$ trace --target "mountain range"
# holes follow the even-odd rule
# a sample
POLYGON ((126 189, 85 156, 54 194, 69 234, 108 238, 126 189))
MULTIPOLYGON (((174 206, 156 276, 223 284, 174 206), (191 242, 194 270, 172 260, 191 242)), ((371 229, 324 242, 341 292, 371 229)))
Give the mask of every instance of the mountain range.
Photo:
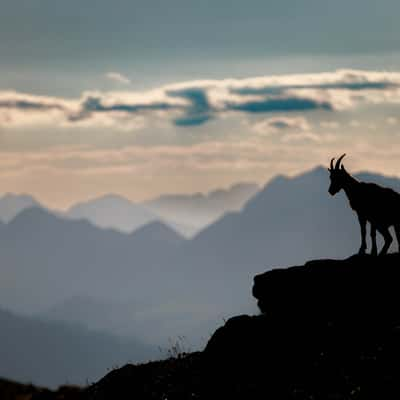
MULTIPOLYGON (((326 168, 319 167, 295 177, 277 176, 269 182, 238 211, 228 212, 190 239, 186 239, 161 222, 152 222, 129 234, 110 229, 101 229, 85 220, 68 220, 40 208, 26 209, 0 228, 0 304, 10 310, 43 318, 83 324, 89 328, 105 331, 111 334, 136 337, 152 344, 168 345, 170 339, 187 336, 189 348, 201 347, 215 327, 225 318, 238 313, 257 311, 251 296, 251 283, 253 276, 266 268, 302 262, 308 259, 329 258, 343 258, 355 253, 359 247, 359 229, 357 220, 342 192, 333 198, 328 194, 329 178, 326 168)), ((356 175, 362 180, 373 181, 400 191, 400 180, 370 173, 356 175)))
POLYGON ((85 219, 102 228, 114 228, 127 233, 131 232, 140 227, 148 223, 160 218, 141 204, 136 204, 121 196, 110 194, 84 202, 78 203, 70 207, 62 216, 73 219, 85 219))
MULTIPOLYGON (((112 228, 126 233, 130 233, 150 222, 161 221, 186 237, 190 237, 228 211, 240 209, 250 197, 254 195, 260 187, 254 183, 239 183, 227 189, 219 189, 206 194, 198 193, 191 195, 166 195, 141 203, 136 203, 122 196, 114 194, 109 194, 82 202, 73 205, 65 211, 57 210, 47 210, 62 217, 75 220, 84 219, 101 228, 112 228)), ((28 208, 35 207, 47 208, 30 195, 8 193, 0 198, 0 220, 7 223, 20 212, 28 208)))
POLYGON ((204 227, 215 221, 227 211, 237 211, 241 209, 249 199, 255 195, 261 187, 254 183, 238 183, 226 189, 218 189, 205 194, 201 193, 196 193, 192 195, 164 195, 152 200, 143 203, 147 208, 151 210, 156 214, 164 218, 168 221, 173 221, 177 224, 185 226, 204 227))

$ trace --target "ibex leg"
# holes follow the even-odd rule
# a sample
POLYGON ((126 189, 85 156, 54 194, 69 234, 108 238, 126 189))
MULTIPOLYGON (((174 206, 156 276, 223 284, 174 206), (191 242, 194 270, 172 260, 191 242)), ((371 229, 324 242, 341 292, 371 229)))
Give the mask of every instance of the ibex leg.
POLYGON ((371 251, 371 255, 375 256, 377 255, 377 251, 376 234, 376 228, 375 226, 371 224, 370 227, 370 232, 372 247, 371 251))
POLYGON ((365 254, 367 246, 366 243, 366 219, 358 215, 359 222, 361 231, 361 245, 358 254, 365 254))
POLYGON ((385 255, 387 252, 393 240, 392 236, 388 228, 384 229, 379 229, 379 231, 382 235, 384 239, 384 245, 381 250, 379 254, 380 255, 385 255))
POLYGON ((394 225, 396 236, 398 244, 398 251, 400 254, 400 224, 395 224, 397 225, 394 225))

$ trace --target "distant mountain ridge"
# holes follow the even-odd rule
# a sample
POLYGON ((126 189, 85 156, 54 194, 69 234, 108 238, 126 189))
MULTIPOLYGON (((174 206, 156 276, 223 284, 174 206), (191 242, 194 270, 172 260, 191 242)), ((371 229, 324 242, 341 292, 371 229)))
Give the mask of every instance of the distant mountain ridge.
MULTIPOLYGON (((59 320, 86 322, 87 326, 122 334, 131 334, 148 339, 152 343, 164 344, 167 339, 184 335, 192 341, 192 349, 200 346, 219 321, 239 312, 250 312, 254 305, 248 288, 253 276, 265 270, 265 266, 281 266, 319 258, 343 258, 355 253, 359 247, 359 229, 357 219, 343 194, 333 197, 328 194, 329 178, 326 168, 319 167, 294 177, 278 176, 270 181, 238 211, 227 213, 188 241, 160 222, 151 223, 128 235, 111 229, 100 229, 85 220, 66 220, 39 208, 27 209, 0 229, 0 304, 14 311, 50 316, 52 310, 59 320), (93 309, 93 315, 81 311, 93 309), (74 319, 74 313, 80 317, 74 319)), ((400 190, 400 180, 363 172, 360 177, 400 190)))
POLYGON ((160 218, 151 212, 146 208, 127 199, 121 196, 112 194, 108 194, 98 198, 75 204, 66 211, 63 215, 68 218, 75 219, 86 219, 98 226, 104 228, 113 228, 118 229, 124 232, 131 232, 140 227, 148 223, 160 218))
MULTIPOLYGON (((151 279, 151 274, 163 258, 172 252, 185 240, 174 231, 161 223, 152 224, 137 233, 126 234, 110 229, 100 229, 85 220, 66 220, 41 208, 30 208, 21 212, 0 231, 0 259, 3 266, 3 275, 9 273, 14 283, 3 287, 0 294, 0 305, 13 305, 13 301, 7 300, 8 296, 14 297, 13 292, 19 287, 18 300, 19 305, 25 304, 21 310, 27 312, 49 305, 47 295, 51 293, 61 299, 74 293, 73 288, 80 293, 86 293, 90 287, 92 294, 108 293, 112 287, 113 293, 119 293, 120 286, 115 282, 131 270, 133 274, 151 279), (30 300, 29 290, 39 284, 43 288, 36 294, 34 303, 30 300), (91 284, 95 278, 101 282, 99 286, 91 284), (74 279, 79 275, 79 280, 74 279)), ((124 286, 129 287, 131 279, 126 279, 124 286)))
POLYGON ((190 237, 228 211, 239 209, 258 189, 257 185, 249 183, 239 183, 227 189, 218 189, 205 194, 198 193, 191 195, 166 195, 150 201, 141 203, 136 203, 122 196, 114 194, 108 194, 75 204, 65 211, 51 210, 41 204, 30 195, 6 194, 0 198, 0 221, 9 222, 20 212, 30 207, 41 207, 61 217, 71 219, 84 219, 101 228, 112 228, 126 233, 130 233, 151 222, 160 221, 186 237, 190 237))
MULTIPOLYGON (((26 210, 0 230, 0 262, 13 278, 14 286, 25 280, 25 290, 18 301, 29 295, 27 277, 31 275, 32 282, 39 282, 29 268, 31 264, 44 273, 46 269, 60 269, 60 276, 53 275, 56 282, 66 274, 66 282, 81 289, 73 295, 79 295, 92 280, 92 274, 102 282, 92 294, 111 292, 104 283, 113 286, 116 293, 123 293, 117 281, 128 294, 128 288, 139 283, 131 280, 133 276, 142 277, 143 281, 136 290, 131 289, 136 299, 143 290, 144 281, 154 286, 154 278, 170 287, 176 286, 189 297, 196 292, 200 297, 203 289, 199 284, 192 288, 185 280, 206 282, 217 290, 227 275, 229 284, 226 293, 255 273, 262 270, 267 261, 270 265, 293 262, 293 260, 323 257, 342 257, 350 254, 358 248, 359 235, 357 222, 343 195, 333 198, 328 195, 329 178, 325 168, 320 167, 292 178, 281 176, 275 178, 246 203, 241 211, 227 213, 215 222, 204 229, 191 240, 186 241, 163 223, 156 222, 142 228, 130 235, 110 230, 100 230, 83 220, 68 221, 40 209, 26 210), (74 282, 72 271, 82 276, 78 282, 74 282), (151 276, 151 272, 158 271, 159 275, 151 276), (290 244, 290 253, 284 249, 290 244), (114 271, 107 272, 111 265, 114 271)), ((360 176, 400 189, 400 180, 379 175, 365 173, 360 176)), ((5 298, 10 289, 0 289, 0 305, 5 298)), ((58 294, 71 292, 61 284, 58 294)), ((32 304, 27 298, 26 304, 32 304)))
POLYGON ((3 222, 8 222, 14 218, 18 213, 27 208, 38 206, 40 206, 40 203, 30 195, 26 194, 21 194, 5 193, 0 199, 0 220, 3 222))
POLYGON ((236 211, 240 210, 249 199, 257 193, 260 188, 256 183, 243 182, 231 186, 226 189, 218 189, 205 194, 201 193, 197 193, 190 195, 163 195, 155 199, 142 203, 155 213, 169 220, 188 225, 195 225, 200 227, 204 227, 222 216, 225 212, 236 211))

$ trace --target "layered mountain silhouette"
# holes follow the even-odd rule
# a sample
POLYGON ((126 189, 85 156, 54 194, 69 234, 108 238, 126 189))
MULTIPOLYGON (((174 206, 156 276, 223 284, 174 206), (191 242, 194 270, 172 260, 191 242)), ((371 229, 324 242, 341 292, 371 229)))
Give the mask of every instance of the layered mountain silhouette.
POLYGON ((98 226, 104 228, 114 228, 129 233, 150 222, 160 218, 141 204, 136 204, 121 196, 109 194, 95 199, 73 205, 66 211, 65 216, 74 219, 86 219, 98 226))
POLYGON ((119 195, 110 194, 75 204, 65 211, 55 210, 49 210, 30 195, 8 193, 0 198, 0 221, 8 222, 23 210, 33 207, 40 207, 60 217, 77 220, 84 219, 101 228, 111 228, 122 232, 129 233, 151 222, 159 221, 164 223, 186 237, 191 237, 207 225, 215 220, 228 211, 240 209, 248 199, 254 195, 259 188, 256 184, 248 183, 239 183, 227 189, 220 189, 204 194, 199 193, 192 195, 167 195, 141 203, 135 203, 119 195))
POLYGON ((237 211, 241 209, 249 199, 255 195, 260 189, 258 185, 254 183, 249 183, 239 183, 232 186, 227 189, 219 189, 205 194, 199 193, 191 195, 164 195, 144 203, 145 206, 156 214, 164 218, 169 221, 175 221, 176 224, 184 226, 191 226, 200 229, 213 222, 228 211, 237 211))
POLYGON ((40 208, 32 208, 23 211, 0 231, 0 262, 3 267, 0 300, 0 304, 7 306, 15 306, 23 312, 34 312, 54 303, 51 299, 61 300, 75 294, 85 294, 112 298, 130 296, 140 298, 142 293, 147 291, 158 269, 164 269, 163 260, 177 249, 185 240, 174 231, 161 223, 152 223, 129 235, 109 229, 99 229, 85 220, 72 221, 60 218, 40 208))
MULTIPOLYGON (((359 229, 357 220, 342 195, 331 199, 327 192, 329 184, 328 173, 325 168, 320 167, 293 178, 277 176, 247 202, 241 211, 228 213, 188 241, 164 224, 157 222, 149 224, 131 234, 126 234, 110 229, 101 229, 84 220, 65 220, 39 208, 25 210, 0 229, 0 264, 2 268, 2 278, 0 282, 0 304, 11 310, 66 321, 80 322, 90 328, 104 330, 114 334, 131 335, 165 346, 170 338, 186 335, 190 339, 189 348, 200 348, 223 319, 238 313, 255 311, 255 306, 247 287, 253 276, 265 270, 266 266, 274 267, 302 262, 315 258, 342 258, 355 253, 359 246, 359 229)), ((362 179, 376 182, 400 190, 400 180, 372 174, 363 174, 362 179)))
POLYGON ((242 208, 246 201, 254 195, 259 189, 258 185, 251 183, 239 183, 227 189, 219 189, 206 194, 198 193, 191 195, 166 195, 141 203, 135 203, 121 196, 110 194, 74 205, 65 212, 64 216, 75 219, 87 219, 95 225, 104 228, 112 228, 129 233, 151 221, 160 220, 167 224, 180 233, 188 237, 192 236, 207 225, 216 220, 226 212, 242 208))

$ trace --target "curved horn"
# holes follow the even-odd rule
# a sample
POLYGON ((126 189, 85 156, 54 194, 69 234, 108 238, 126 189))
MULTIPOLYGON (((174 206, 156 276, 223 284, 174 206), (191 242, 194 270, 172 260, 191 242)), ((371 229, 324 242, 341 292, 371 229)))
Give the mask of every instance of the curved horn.
POLYGON ((342 154, 344 155, 340 156, 335 165, 335 168, 336 170, 339 169, 340 165, 340 163, 343 158, 346 154, 342 154))
POLYGON ((330 170, 333 170, 334 169, 333 162, 335 159, 336 158, 332 158, 330 164, 330 170))

